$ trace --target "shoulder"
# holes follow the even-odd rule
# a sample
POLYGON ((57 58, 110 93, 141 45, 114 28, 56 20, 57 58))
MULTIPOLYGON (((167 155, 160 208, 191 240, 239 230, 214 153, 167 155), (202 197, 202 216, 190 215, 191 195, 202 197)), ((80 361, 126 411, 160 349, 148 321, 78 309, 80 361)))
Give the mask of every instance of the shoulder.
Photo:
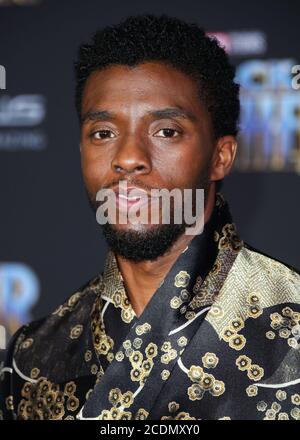
POLYGON ((247 243, 244 243, 244 247, 253 254, 253 256, 259 259, 263 262, 264 261, 265 263, 272 264, 274 263, 276 267, 280 267, 288 269, 297 274, 300 275, 300 270, 289 264, 285 262, 267 254, 256 248, 247 243))
POLYGON ((67 331, 68 326, 76 322, 84 322, 88 317, 97 294, 101 292, 102 286, 102 274, 100 274, 91 279, 74 292, 61 304, 52 312, 46 316, 38 320, 33 321, 23 326, 19 332, 18 331, 19 336, 15 344, 14 350, 15 352, 23 348, 28 348, 33 340, 40 336, 42 336, 45 342, 47 337, 56 337, 61 333, 67 331))
POLYGON ((90 317, 97 294, 101 293, 103 284, 102 273, 91 279, 74 292, 54 311, 48 315, 38 320, 33 321, 20 328, 11 339, 7 353, 6 360, 6 366, 13 368, 20 376, 35 378, 34 375, 50 377, 54 375, 56 380, 63 380, 66 372, 80 351, 80 347, 88 345, 91 336, 90 331, 90 317))
POLYGON ((276 303, 283 303, 287 302, 300 304, 300 274, 298 270, 290 265, 283 262, 262 252, 255 248, 245 243, 236 261, 236 269, 245 280, 250 290, 255 291, 261 291, 267 302, 276 303))
MULTIPOLYGON (((294 316, 300 316, 300 274, 296 269, 244 243, 242 247, 240 248, 235 260, 228 273, 214 303, 214 309, 218 314, 209 313, 206 318, 215 329, 217 333, 221 335, 225 328, 230 325, 237 317, 245 322, 249 317, 251 323, 254 319, 258 318, 264 322, 267 310, 275 312, 297 314, 294 316)), ((259 324, 257 320, 255 320, 256 331, 259 324)))

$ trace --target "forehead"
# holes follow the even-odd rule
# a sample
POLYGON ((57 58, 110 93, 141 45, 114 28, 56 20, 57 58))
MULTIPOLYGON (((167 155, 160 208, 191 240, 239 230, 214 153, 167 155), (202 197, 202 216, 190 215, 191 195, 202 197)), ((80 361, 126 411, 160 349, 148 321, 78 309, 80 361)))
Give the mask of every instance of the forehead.
POLYGON ((133 106, 157 107, 160 106, 178 106, 201 114, 206 113, 206 109, 199 99, 197 85, 195 81, 188 75, 171 66, 158 62, 148 62, 133 67, 122 65, 114 65, 98 71, 93 72, 89 77, 85 85, 82 100, 82 113, 101 107, 106 106, 117 108, 133 106))

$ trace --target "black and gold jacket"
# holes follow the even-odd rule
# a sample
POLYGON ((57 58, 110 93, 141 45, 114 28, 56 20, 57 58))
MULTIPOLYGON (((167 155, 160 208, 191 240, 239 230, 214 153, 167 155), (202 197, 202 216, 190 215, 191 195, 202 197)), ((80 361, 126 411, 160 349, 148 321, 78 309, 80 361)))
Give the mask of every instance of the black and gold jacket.
POLYGON ((114 254, 109 251, 103 272, 92 279, 70 297, 49 316, 24 326, 17 332, 11 342, 0 378, 0 416, 5 419, 147 419, 162 420, 189 419, 300 419, 300 276, 297 271, 251 248, 239 239, 227 205, 222 196, 218 193, 213 213, 202 234, 195 236, 176 261, 140 316, 136 316, 128 298, 114 254))

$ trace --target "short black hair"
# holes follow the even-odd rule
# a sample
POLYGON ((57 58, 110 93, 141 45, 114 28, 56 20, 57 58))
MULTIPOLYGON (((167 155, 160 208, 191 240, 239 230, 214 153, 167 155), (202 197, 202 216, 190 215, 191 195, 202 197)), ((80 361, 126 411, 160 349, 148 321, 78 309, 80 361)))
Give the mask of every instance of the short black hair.
POLYGON ((215 37, 208 36, 203 29, 195 23, 188 23, 180 19, 163 15, 157 16, 150 14, 143 15, 131 16, 118 24, 105 27, 96 32, 91 44, 82 44, 79 48, 78 59, 75 63, 76 87, 76 106, 79 117, 81 120, 81 103, 84 86, 91 73, 113 65, 120 65, 135 66, 148 61, 157 61, 168 64, 189 75, 198 82, 199 96, 204 102, 211 115, 215 138, 227 135, 238 135, 238 121, 240 109, 239 94, 239 85, 234 82, 235 72, 234 66, 230 64, 227 54, 215 37))

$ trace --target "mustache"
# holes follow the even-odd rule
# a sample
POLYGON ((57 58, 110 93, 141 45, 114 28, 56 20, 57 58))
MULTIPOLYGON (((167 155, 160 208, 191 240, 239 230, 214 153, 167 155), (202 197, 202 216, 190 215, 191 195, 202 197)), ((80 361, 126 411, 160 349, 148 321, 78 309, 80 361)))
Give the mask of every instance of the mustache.
POLYGON ((152 188, 153 189, 159 189, 157 190, 163 189, 159 187, 155 187, 147 185, 139 180, 134 178, 131 179, 116 179, 111 182, 108 184, 102 186, 99 190, 104 189, 110 189, 120 184, 120 182, 122 182, 126 181, 126 182, 128 186, 132 185, 133 186, 141 189, 147 191, 145 192, 150 192, 152 188))

